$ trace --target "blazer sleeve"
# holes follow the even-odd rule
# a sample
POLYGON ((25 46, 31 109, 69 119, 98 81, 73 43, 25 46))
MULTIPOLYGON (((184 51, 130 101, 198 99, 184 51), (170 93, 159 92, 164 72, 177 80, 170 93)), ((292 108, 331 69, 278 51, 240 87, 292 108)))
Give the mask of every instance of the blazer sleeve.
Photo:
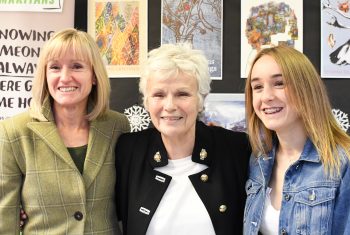
POLYGON ((0 219, 0 234, 20 234, 19 228, 20 198, 20 193, 22 182, 22 174, 15 157, 14 147, 16 147, 12 145, 17 141, 15 139, 11 140, 8 136, 4 123, 0 121, 0 219))

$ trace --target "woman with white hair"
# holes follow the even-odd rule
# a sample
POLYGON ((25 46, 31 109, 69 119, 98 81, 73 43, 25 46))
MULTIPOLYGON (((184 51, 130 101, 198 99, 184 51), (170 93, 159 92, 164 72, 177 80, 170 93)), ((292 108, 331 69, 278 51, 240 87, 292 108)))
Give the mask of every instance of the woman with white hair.
POLYGON ((124 234, 136 235, 141 234, 155 235, 160 234, 199 234, 203 235, 218 234, 225 234, 229 235, 242 233, 245 192, 244 187, 246 179, 250 149, 247 136, 243 133, 233 132, 220 127, 208 126, 197 120, 198 115, 203 109, 203 102, 210 90, 210 79, 207 60, 201 51, 192 49, 188 44, 174 45, 168 44, 151 51, 140 82, 140 91, 143 95, 145 108, 149 111, 154 127, 140 132, 124 134, 119 139, 116 150, 117 183, 116 183, 118 218, 122 220, 124 234))

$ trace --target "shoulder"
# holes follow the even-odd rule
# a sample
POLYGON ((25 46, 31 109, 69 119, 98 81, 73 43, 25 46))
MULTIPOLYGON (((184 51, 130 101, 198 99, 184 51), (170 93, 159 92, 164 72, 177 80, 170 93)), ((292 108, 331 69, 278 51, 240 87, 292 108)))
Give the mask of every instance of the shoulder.
POLYGON ((245 147, 249 146, 249 139, 247 134, 243 132, 238 132, 229 130, 222 127, 216 126, 208 126, 201 122, 197 122, 197 128, 200 134, 206 135, 210 135, 213 139, 214 141, 221 142, 226 143, 224 144, 230 143, 234 143, 234 146, 240 145, 245 147))
POLYGON ((111 110, 107 111, 103 118, 100 120, 105 120, 105 121, 113 123, 114 129, 120 130, 123 132, 129 132, 130 130, 130 125, 128 120, 126 116, 123 114, 119 112, 111 110))
POLYGON ((30 129, 27 128, 27 123, 34 121, 32 120, 34 119, 30 117, 29 112, 23 112, 25 113, 18 114, 10 118, 0 121, 0 132, 2 137, 6 132, 8 136, 9 134, 9 138, 11 135, 15 135, 18 136, 14 133, 20 133, 25 132, 30 129))
POLYGON ((119 143, 133 143, 141 141, 144 143, 149 141, 154 133, 156 133, 156 131, 154 128, 150 128, 148 129, 136 132, 125 133, 120 136, 118 142, 119 143))

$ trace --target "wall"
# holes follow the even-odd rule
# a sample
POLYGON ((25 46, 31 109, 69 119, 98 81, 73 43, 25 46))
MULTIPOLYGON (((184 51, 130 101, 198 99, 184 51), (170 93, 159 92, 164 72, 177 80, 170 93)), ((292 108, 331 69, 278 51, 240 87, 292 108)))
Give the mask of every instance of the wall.
MULTIPOLYGON (((236 0, 223 0, 224 4, 223 59, 223 79, 219 81, 212 81, 212 93, 243 93, 245 80, 240 77, 240 1, 236 0)), ((320 1, 316 0, 304 0, 303 25, 304 29, 304 44, 303 51, 310 59, 318 71, 320 71, 320 1)), ((116 78, 111 80, 112 90, 111 105, 113 109, 123 112, 125 108, 127 108, 137 103, 141 104, 138 94, 138 78, 116 78)), ((350 114, 350 94, 348 91, 350 87, 350 79, 327 78, 323 79, 327 87, 333 108, 340 109, 346 113, 350 114)), ((159 46, 160 44, 160 28, 161 14, 160 10, 161 4, 161 0, 150 0, 148 3, 148 31, 149 35, 148 42, 148 46, 149 50, 159 46)), ((75 26, 80 29, 87 30, 86 17, 87 8, 85 0, 76 0, 76 5, 75 26)))

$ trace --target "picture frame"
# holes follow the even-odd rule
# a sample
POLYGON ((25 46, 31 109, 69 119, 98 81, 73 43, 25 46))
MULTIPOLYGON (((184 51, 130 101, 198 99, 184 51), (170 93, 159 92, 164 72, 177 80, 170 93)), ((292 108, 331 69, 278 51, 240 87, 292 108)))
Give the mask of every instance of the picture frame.
POLYGON ((220 126, 233 131, 246 132, 245 107, 245 97, 244 93, 210 93, 206 98, 204 104, 204 111, 201 113, 200 120, 204 122, 205 124, 210 125, 220 126))
POLYGON ((321 27, 321 56, 320 54, 321 62, 321 78, 350 78, 350 53, 348 49, 350 45, 349 28, 350 30, 350 12, 348 11, 349 3, 347 2, 341 3, 340 1, 332 0, 322 0, 320 5, 321 27))
POLYGON ((108 75, 111 78, 139 77, 141 72, 141 65, 146 61, 148 49, 147 41, 148 37, 147 6, 148 1, 140 0, 88 0, 87 29, 88 33, 95 39, 107 69, 108 75))
POLYGON ((223 45, 223 0, 207 1, 168 0, 161 0, 161 44, 188 43, 192 45, 194 49, 202 50, 208 60, 210 76, 212 80, 222 80, 223 74, 222 75, 223 45))
POLYGON ((260 50, 280 45, 287 45, 303 52, 303 1, 287 0, 279 0, 275 1, 265 0, 241 0, 241 78, 247 78, 250 69, 253 61, 256 55, 260 50))

